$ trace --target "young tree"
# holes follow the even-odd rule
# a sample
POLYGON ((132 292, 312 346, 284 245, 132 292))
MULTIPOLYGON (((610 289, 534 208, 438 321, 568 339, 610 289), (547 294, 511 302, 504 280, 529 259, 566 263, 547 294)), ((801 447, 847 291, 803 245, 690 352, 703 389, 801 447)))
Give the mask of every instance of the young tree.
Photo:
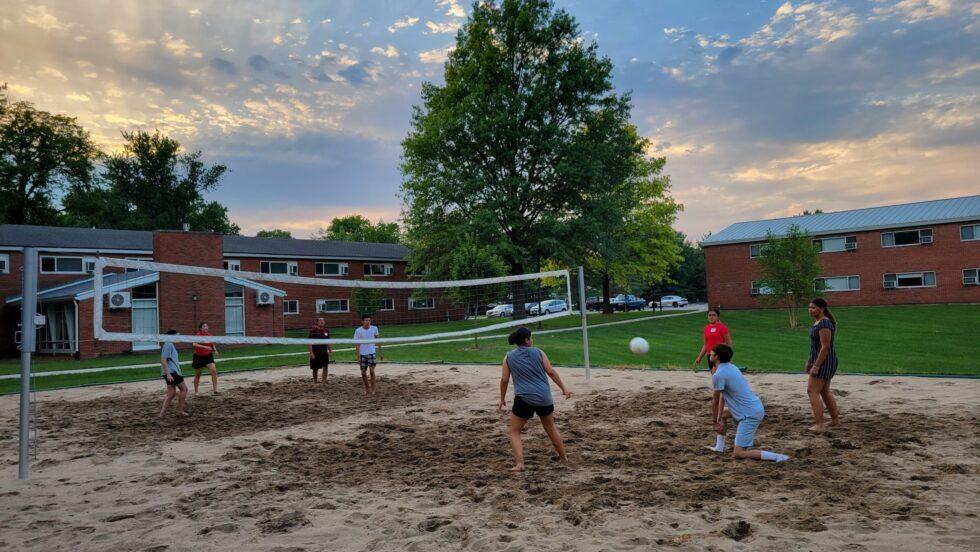
POLYGON ((351 305, 354 310, 362 316, 373 316, 376 312, 380 310, 382 301, 384 294, 381 289, 373 288, 356 288, 352 291, 351 298, 351 305))
POLYGON ((224 165, 205 165, 201 151, 182 153, 178 142, 157 132, 138 131, 122 133, 126 142, 121 152, 106 156, 100 182, 73 186, 64 199, 65 216, 73 225, 140 230, 181 229, 184 223, 189 224, 192 230, 232 234, 237 234, 240 228, 228 219, 227 208, 214 201, 205 200, 203 193, 214 190, 227 169, 224 165))
MULTIPOLYGON (((408 137, 403 142, 403 164, 406 237, 416 264, 424 270, 447 262, 446 236, 467 235, 502 259, 511 274, 525 273, 547 258, 569 263, 582 260, 579 243, 586 235, 574 233, 580 220, 602 216, 589 209, 634 177, 645 144, 629 123, 630 96, 614 94, 611 82, 612 63, 598 54, 596 43, 584 44, 575 20, 548 0, 508 0, 476 3, 471 16, 457 35, 457 45, 445 66, 445 85, 423 84, 422 105, 415 108, 408 137)), ((524 289, 518 282, 511 291, 516 317, 524 315, 524 289)))
POLYGON ((822 271, 819 261, 819 252, 808 233, 804 232, 796 225, 792 225, 784 236, 778 237, 769 231, 759 259, 759 264, 762 276, 760 284, 766 292, 761 295, 770 304, 785 306, 788 310, 790 327, 796 329, 798 324, 797 311, 802 306, 808 304, 809 300, 824 289, 817 279, 822 271))
POLYGON ((272 229, 270 230, 261 230, 256 233, 256 237, 275 238, 292 238, 291 232, 286 230, 278 229, 272 229))
POLYGON ((385 223, 382 219, 375 225, 366 218, 360 215, 349 215, 351 216, 334 218, 328 227, 319 229, 311 238, 320 239, 362 242, 389 243, 398 243, 400 239, 400 230, 397 223, 385 223))
POLYGON ((87 132, 77 124, 75 118, 38 110, 29 102, 19 102, 10 104, 6 96, 5 85, 0 88, 0 223, 55 225, 60 224, 58 210, 53 203, 56 194, 69 185, 87 185, 91 180, 94 164, 100 153, 87 132))

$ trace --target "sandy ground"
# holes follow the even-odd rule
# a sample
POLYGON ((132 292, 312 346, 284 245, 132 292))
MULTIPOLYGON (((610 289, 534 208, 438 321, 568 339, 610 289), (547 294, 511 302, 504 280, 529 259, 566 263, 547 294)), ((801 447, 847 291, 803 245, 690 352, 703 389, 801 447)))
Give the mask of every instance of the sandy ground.
POLYGON ((788 463, 738 461, 703 449, 711 442, 706 374, 597 370, 588 382, 580 370, 561 370, 575 396, 557 400, 558 423, 566 438, 571 464, 553 463, 546 437, 535 420, 524 434, 529 471, 512 476, 503 416, 495 411, 499 370, 492 367, 382 364, 377 397, 365 399, 354 365, 335 366, 329 386, 313 387, 304 368, 224 376, 221 396, 202 395, 188 402, 193 418, 156 420, 164 384, 153 382, 40 393, 38 409, 39 442, 30 483, 16 480, 16 397, 0 397, 0 550, 476 550, 481 551, 558 550, 976 550, 980 537, 980 380, 839 376, 834 382, 846 425, 824 436, 810 435, 803 376, 749 374, 749 380, 766 405, 768 415, 758 434, 759 445, 794 456, 788 463))

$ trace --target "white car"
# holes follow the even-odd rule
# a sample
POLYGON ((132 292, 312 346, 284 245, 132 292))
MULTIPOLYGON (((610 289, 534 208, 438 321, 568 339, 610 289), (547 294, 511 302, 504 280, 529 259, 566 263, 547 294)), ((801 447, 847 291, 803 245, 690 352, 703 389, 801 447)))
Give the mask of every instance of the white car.
POLYGON ((541 307, 543 311, 543 314, 549 314, 561 312, 568 310, 568 307, 566 301, 558 299, 554 299, 541 302, 541 307))
POLYGON ((660 301, 652 301, 650 305, 652 307, 670 306, 673 307, 685 307, 689 304, 687 299, 676 295, 669 295, 661 297, 660 301))
POLYGON ((540 314, 540 304, 537 302, 529 302, 525 304, 525 310, 526 314, 534 316, 540 314))
POLYGON ((501 317, 508 317, 513 315, 513 304, 500 304, 485 312, 488 318, 501 317))

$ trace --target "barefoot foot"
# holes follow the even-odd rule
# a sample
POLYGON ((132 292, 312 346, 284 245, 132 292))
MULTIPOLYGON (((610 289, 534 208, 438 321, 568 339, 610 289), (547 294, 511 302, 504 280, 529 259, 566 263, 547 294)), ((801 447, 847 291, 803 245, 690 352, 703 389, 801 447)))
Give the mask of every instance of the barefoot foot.
POLYGON ((515 472, 523 472, 525 468, 524 464, 519 464, 509 469, 511 470, 508 471, 515 472))
POLYGON ((825 424, 814 424, 808 428, 809 431, 818 433, 822 433, 826 432, 827 428, 825 424))

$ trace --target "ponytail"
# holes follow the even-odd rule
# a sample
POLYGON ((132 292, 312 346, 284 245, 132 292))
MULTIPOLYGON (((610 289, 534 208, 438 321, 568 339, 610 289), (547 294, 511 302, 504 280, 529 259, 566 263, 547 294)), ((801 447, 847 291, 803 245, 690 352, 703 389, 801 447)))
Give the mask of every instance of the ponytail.
POLYGON ((525 345, 527 341, 531 338, 531 331, 526 327, 522 326, 513 332, 508 336, 508 341, 510 345, 515 345, 520 346, 525 345))
POLYGON ((833 324, 836 330, 837 322, 835 316, 831 313, 827 301, 821 297, 817 297, 819 298, 815 298, 810 302, 814 305, 822 309, 823 313, 833 324))

